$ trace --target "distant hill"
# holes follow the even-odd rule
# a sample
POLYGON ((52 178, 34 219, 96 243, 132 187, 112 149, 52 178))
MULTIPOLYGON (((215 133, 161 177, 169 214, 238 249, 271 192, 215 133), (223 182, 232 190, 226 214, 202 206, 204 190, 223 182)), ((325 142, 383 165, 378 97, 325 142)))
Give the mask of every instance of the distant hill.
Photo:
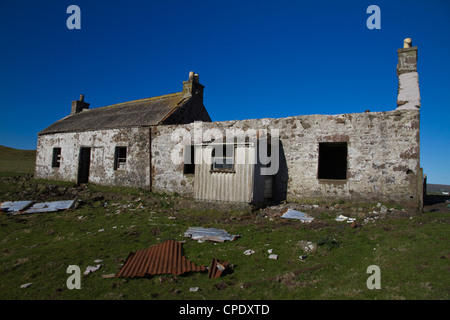
POLYGON ((0 145, 0 177, 3 176, 21 175, 34 173, 35 164, 36 152, 35 150, 22 150, 6 147, 0 145))
POLYGON ((450 194, 450 185, 445 185, 431 184, 427 184, 427 194, 442 194, 443 191, 449 192, 450 194))

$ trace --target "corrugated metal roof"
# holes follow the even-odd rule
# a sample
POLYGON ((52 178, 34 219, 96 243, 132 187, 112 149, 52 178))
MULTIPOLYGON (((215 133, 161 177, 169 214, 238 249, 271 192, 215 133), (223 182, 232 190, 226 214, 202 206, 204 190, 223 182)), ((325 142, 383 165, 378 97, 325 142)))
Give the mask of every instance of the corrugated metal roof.
POLYGON ((204 265, 197 266, 183 255, 182 243, 174 240, 168 240, 160 244, 151 246, 147 249, 140 250, 134 253, 130 253, 121 269, 116 275, 116 277, 127 277, 131 278, 172 273, 170 274, 178 275, 190 272, 196 272, 207 271, 204 265))

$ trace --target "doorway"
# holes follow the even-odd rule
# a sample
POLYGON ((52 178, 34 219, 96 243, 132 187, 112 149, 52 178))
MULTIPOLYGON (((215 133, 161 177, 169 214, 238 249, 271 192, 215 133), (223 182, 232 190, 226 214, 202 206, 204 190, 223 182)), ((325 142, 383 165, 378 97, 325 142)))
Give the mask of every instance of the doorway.
POLYGON ((91 148, 87 147, 81 147, 80 150, 79 158, 78 175, 78 179, 77 183, 79 184, 83 183, 87 183, 89 179, 90 158, 91 150, 91 148))

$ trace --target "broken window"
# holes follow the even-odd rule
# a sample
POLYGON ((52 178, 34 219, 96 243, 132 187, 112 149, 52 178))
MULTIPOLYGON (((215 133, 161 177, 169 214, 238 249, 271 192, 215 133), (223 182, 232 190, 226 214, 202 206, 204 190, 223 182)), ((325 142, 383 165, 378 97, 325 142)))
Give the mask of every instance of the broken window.
POLYGON ((125 169, 126 165, 127 155, 127 147, 116 147, 115 150, 114 166, 114 170, 121 170, 125 169))
POLYGON ((234 145, 227 145, 217 145, 213 147, 212 154, 212 171, 219 171, 234 172, 234 145))
POLYGON ((52 167, 56 167, 58 168, 60 167, 61 159, 61 148, 53 148, 52 165, 52 167))
POLYGON ((193 145, 186 145, 184 148, 184 162, 183 173, 186 174, 195 174, 195 146, 193 145))
POLYGON ((319 143, 319 152, 318 175, 318 179, 347 180, 347 142, 339 142, 337 143, 319 143))

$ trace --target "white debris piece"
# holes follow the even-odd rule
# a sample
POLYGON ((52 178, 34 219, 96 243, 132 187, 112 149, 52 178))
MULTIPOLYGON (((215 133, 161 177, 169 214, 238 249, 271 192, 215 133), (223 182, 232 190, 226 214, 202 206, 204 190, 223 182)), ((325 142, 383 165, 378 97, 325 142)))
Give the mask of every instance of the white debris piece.
POLYGON ((244 255, 251 255, 255 253, 255 251, 250 249, 249 249, 245 251, 244 250, 244 255))
POLYGON ((274 254, 271 254, 269 257, 269 259, 277 260, 278 259, 278 255, 274 254))
POLYGON ((87 267, 85 272, 82 274, 86 275, 93 272, 97 271, 101 266, 99 263, 98 265, 94 266, 89 266, 87 267))
POLYGON ((268 252, 270 255, 273 251, 273 249, 268 249, 267 253, 268 252))
POLYGON ((22 285, 21 284, 20 288, 27 288, 33 284, 31 283, 26 283, 22 285))
POLYGON ((199 287, 190 287, 189 291, 192 292, 197 292, 199 289, 199 287))
POLYGON ((340 222, 347 221, 347 223, 352 223, 357 219, 355 218, 350 218, 346 216, 342 215, 340 215, 336 217, 335 220, 336 221, 340 222))

